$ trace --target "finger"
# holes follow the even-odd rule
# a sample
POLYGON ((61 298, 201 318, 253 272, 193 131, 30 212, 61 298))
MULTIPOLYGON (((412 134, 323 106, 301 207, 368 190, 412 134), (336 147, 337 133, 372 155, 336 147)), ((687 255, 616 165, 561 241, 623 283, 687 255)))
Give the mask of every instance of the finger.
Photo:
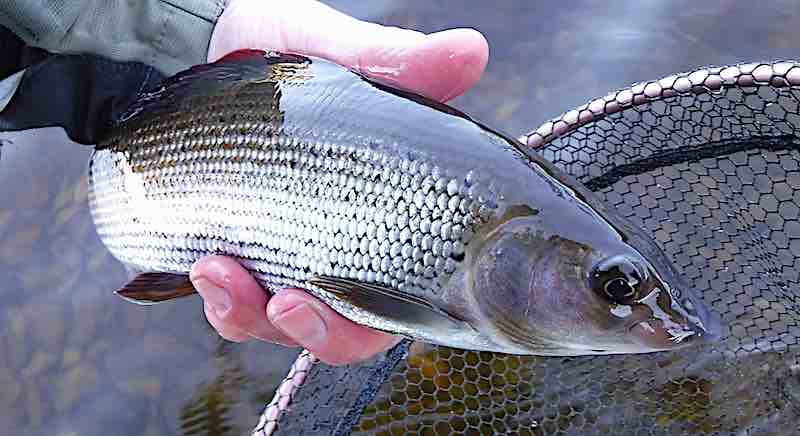
POLYGON ((209 46, 209 60, 213 61, 234 50, 245 48, 263 48, 322 57, 352 68, 386 83, 410 90, 443 101, 458 96, 477 82, 484 70, 488 59, 488 43, 480 33, 471 29, 454 29, 427 35, 410 30, 384 26, 355 19, 316 1, 304 0, 282 3, 278 9, 271 3, 260 0, 236 0, 229 5, 216 24, 209 46))
POLYGON ((460 95, 473 86, 480 78, 488 61, 488 44, 481 34, 471 29, 454 29, 427 35, 422 42, 409 47, 389 48, 378 46, 371 46, 352 56, 351 62, 341 61, 355 67, 360 71, 383 82, 414 91, 440 101, 447 101, 460 95))
POLYGON ((340 315, 327 306, 300 290, 288 289, 277 293, 268 304, 267 313, 271 322, 288 336, 316 355, 320 359, 328 364, 339 365, 361 361, 389 348, 399 341, 398 337, 384 333, 356 324, 340 315))
POLYGON ((208 321, 221 337, 232 342, 245 342, 253 339, 253 337, 236 327, 222 322, 216 313, 215 309, 210 306, 208 302, 204 302, 204 312, 208 321))
POLYGON ((241 339, 240 335, 243 333, 261 340, 292 346, 297 345, 270 323, 266 316, 267 294, 254 279, 250 273, 234 260, 223 256, 210 256, 200 260, 194 265, 190 274, 193 283, 206 304, 206 314, 209 321, 222 336, 241 339))

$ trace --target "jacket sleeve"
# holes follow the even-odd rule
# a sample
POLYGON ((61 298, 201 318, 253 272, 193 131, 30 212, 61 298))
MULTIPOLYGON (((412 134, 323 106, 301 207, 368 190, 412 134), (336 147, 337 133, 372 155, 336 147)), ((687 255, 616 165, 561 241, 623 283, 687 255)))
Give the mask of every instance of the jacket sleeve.
POLYGON ((168 76, 195 64, 205 62, 212 30, 224 7, 225 0, 0 0, 0 25, 6 27, 22 38, 28 45, 41 48, 54 53, 91 53, 115 60, 141 62, 152 66, 168 76))
POLYGON ((62 127, 73 141, 83 144, 96 144, 142 94, 153 91, 164 77, 152 67, 138 62, 121 62, 90 55, 50 55, 0 82, 0 132, 15 131, 55 126, 62 127))

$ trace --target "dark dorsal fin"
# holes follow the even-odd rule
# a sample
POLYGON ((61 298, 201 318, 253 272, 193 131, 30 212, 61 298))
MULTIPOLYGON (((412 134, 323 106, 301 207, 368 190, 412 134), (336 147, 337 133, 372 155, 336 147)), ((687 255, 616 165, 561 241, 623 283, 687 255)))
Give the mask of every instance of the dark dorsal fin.
POLYGON ((245 49, 232 52, 215 62, 193 66, 163 80, 160 84, 150 91, 142 93, 134 104, 119 118, 119 122, 125 123, 141 114, 152 114, 171 107, 185 97, 208 94, 221 89, 225 89, 243 83, 265 80, 276 80, 271 75, 273 66, 280 64, 289 66, 294 65, 300 66, 309 63, 311 59, 298 55, 286 54, 253 49, 245 49))
POLYGON ((425 325, 441 329, 463 328, 466 324, 464 320, 446 311, 424 298, 399 291, 377 284, 365 283, 354 280, 324 276, 320 276, 309 280, 309 284, 320 288, 333 294, 355 306, 385 318, 400 321, 404 323, 425 325))
POLYGON ((149 305, 191 295, 197 293, 191 282, 188 274, 180 274, 157 272, 146 272, 139 274, 132 280, 115 293, 128 301, 138 304, 149 305))

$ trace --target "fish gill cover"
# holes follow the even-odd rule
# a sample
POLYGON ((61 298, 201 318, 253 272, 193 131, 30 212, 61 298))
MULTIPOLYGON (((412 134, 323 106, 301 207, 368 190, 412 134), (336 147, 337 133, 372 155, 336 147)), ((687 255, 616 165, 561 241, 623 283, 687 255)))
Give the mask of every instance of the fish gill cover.
POLYGON ((267 406, 254 434, 448 435, 453 434, 587 435, 612 434, 651 435, 794 435, 800 433, 800 143, 800 64, 788 61, 702 69, 641 84, 599 98, 550 122, 524 137, 528 143, 602 197, 611 206, 654 235, 671 260, 723 322, 722 340, 712 346, 652 354, 556 358, 477 352, 405 342, 369 363, 336 368, 313 362, 313 356, 302 354, 271 404, 267 406))

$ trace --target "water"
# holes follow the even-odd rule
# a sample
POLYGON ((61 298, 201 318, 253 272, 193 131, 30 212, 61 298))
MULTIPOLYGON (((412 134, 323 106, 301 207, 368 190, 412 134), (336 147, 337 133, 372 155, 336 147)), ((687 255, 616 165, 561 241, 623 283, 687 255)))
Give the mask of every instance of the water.
MULTIPOLYGON (((198 298, 143 309, 124 302, 110 292, 126 279, 126 273, 99 243, 87 214, 85 178, 89 149, 68 142, 57 128, 20 134, 1 134, 4 141, 0 170, 0 325, 0 427, 14 434, 78 434, 82 435, 241 434, 249 429, 297 352, 262 343, 240 345, 223 343, 207 325, 198 298)), ((532 2, 526 0, 486 1, 400 1, 360 2, 340 0, 329 3, 359 17, 429 32, 455 27, 474 27, 486 34, 492 54, 486 74, 473 90, 453 102, 457 107, 511 134, 520 134, 591 98, 639 80, 651 79, 703 65, 795 56, 795 30, 800 21, 800 6, 788 0, 759 4, 718 0, 698 4, 690 1, 654 2, 624 1, 611 3, 598 1, 532 2)))

